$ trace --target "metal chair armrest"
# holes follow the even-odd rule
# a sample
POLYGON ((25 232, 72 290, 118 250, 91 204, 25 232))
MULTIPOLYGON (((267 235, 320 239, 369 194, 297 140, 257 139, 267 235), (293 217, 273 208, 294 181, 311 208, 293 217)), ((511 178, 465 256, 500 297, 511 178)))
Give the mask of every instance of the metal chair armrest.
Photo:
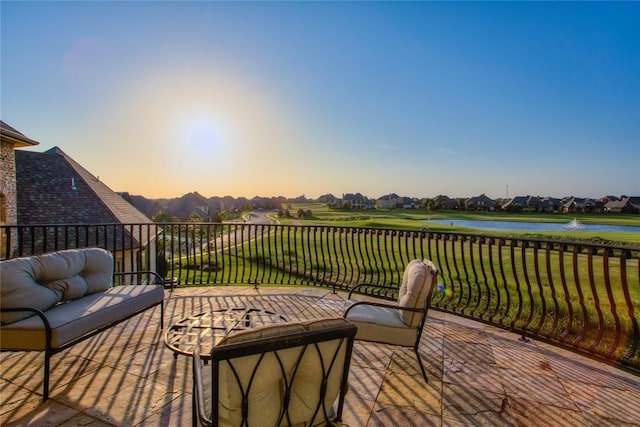
MULTIPOLYGON (((207 426, 212 426, 212 420, 207 417, 205 412, 204 391, 202 376, 202 363, 197 346, 194 350, 192 361, 193 381, 193 406, 194 404, 193 413, 194 417, 197 417, 201 424, 207 426)), ((194 418, 194 426, 196 420, 194 418)))
MULTIPOLYGON (((117 272, 113 273, 114 278, 115 276, 140 275, 147 274, 154 277, 158 285, 159 284, 164 284, 165 281, 163 277, 156 272, 152 270, 142 270, 138 271, 122 272, 117 272)), ((173 283, 171 283, 171 290, 173 290, 173 283)))
POLYGON ((368 283, 361 283, 354 285, 350 290, 348 295, 348 299, 351 299, 352 294, 357 291, 359 291, 360 288, 364 287, 368 287, 385 290, 397 292, 399 288, 392 286, 384 285, 380 285, 368 283))

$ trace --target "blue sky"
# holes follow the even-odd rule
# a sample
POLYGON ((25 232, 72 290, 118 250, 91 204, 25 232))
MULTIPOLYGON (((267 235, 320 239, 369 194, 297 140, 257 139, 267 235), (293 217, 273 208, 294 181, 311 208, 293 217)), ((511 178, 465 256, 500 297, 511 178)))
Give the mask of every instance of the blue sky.
POLYGON ((40 143, 37 152, 57 145, 115 190, 152 197, 175 197, 194 190, 205 196, 308 196, 359 192, 374 198, 391 192, 414 197, 487 195, 497 197, 520 195, 565 196, 640 195, 640 3, 544 2, 535 3, 471 2, 24 2, 1 1, 1 119, 40 143))

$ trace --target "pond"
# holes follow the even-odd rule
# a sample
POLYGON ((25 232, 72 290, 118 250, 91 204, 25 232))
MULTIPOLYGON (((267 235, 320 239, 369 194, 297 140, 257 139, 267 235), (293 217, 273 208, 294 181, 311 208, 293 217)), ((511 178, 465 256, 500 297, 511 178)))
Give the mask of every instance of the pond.
POLYGON ((529 222, 509 221, 479 220, 464 220, 430 219, 425 221, 428 225, 430 223, 485 230, 516 231, 592 231, 615 232, 636 232, 640 233, 640 227, 636 226, 626 226, 593 224, 584 224, 574 219, 570 222, 562 223, 529 222))

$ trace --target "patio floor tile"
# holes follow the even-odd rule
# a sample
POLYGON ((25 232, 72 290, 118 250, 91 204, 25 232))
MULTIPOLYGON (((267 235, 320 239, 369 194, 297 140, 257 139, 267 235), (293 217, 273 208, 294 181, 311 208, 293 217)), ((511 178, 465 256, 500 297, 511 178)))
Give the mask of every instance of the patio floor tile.
MULTIPOLYGON (((343 412, 343 425, 350 427, 395 426, 556 426, 640 426, 640 377, 535 340, 524 341, 516 334, 448 314, 431 311, 418 349, 430 381, 424 381, 413 349, 356 341, 353 351, 347 395, 343 412)), ((36 352, 0 353, 0 426, 182 426, 191 424, 192 375, 190 357, 181 355, 177 358, 162 342, 163 332, 159 329, 160 310, 156 307, 53 357, 51 376, 51 399, 42 403, 43 354, 36 352)), ((321 288, 223 286, 216 287, 181 288, 166 293, 165 328, 178 319, 194 313, 227 307, 252 305, 282 314, 293 320, 341 316, 346 295, 321 288)))

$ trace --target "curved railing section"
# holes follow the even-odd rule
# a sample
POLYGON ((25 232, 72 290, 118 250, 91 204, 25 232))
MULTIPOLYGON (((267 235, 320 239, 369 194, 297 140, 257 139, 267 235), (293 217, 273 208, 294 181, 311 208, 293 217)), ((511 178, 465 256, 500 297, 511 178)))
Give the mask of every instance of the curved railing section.
MULTIPOLYGON (((335 290, 345 290, 358 283, 399 286, 405 265, 414 258, 429 258, 440 270, 438 287, 432 302, 433 308, 517 332, 522 338, 544 340, 640 373, 640 248, 578 242, 531 239, 463 233, 355 227, 225 223, 170 223, 166 224, 133 224, 1 226, 4 258, 78 247, 99 246, 113 251, 118 266, 157 270, 181 286, 244 284, 308 285, 330 287, 335 290)), ((369 287, 368 292, 375 295, 375 287, 369 287)), ((376 295, 391 299, 396 295, 376 295)))

